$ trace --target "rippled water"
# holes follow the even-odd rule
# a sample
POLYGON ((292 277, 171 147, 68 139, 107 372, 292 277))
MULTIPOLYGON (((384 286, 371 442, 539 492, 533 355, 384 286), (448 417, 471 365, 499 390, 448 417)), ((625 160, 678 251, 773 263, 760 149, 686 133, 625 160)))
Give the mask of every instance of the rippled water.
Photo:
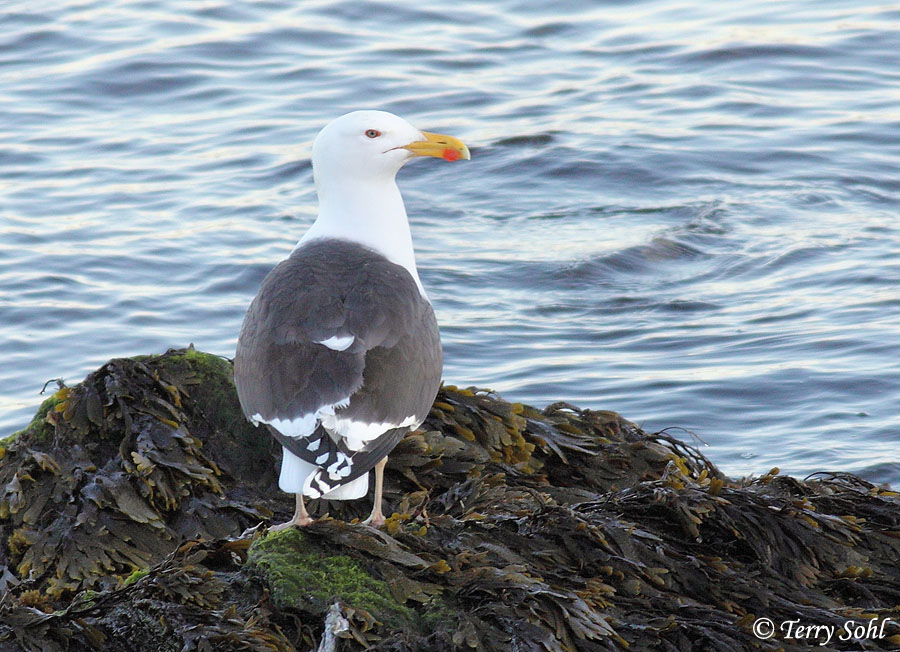
POLYGON ((511 399, 542 405, 557 400, 620 412, 650 429, 677 426, 696 433, 711 445, 704 450, 730 474, 765 473, 773 464, 796 474, 822 469, 852 470, 875 480, 900 482, 898 349, 900 345, 900 10, 888 5, 818 0, 715 4, 684 0, 596 3, 523 1, 424 3, 333 1, 182 2, 69 0, 4 4, 0 37, 0 436, 22 427, 34 413, 44 381, 61 376, 74 383, 109 358, 187 345, 230 356, 245 308, 265 273, 291 249, 315 215, 308 145, 329 119, 355 108, 383 108, 403 115, 421 128, 453 133, 471 145, 471 162, 416 161, 400 172, 423 277, 442 324, 448 382, 492 387, 511 399))

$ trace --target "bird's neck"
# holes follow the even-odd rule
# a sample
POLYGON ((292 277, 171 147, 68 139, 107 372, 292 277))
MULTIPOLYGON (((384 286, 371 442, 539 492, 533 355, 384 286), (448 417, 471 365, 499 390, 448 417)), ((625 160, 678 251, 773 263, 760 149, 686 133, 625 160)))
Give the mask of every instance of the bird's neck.
POLYGON ((382 180, 377 183, 363 183, 354 185, 352 189, 318 185, 319 213, 317 219, 299 242, 298 247, 312 239, 333 238, 355 242, 374 250, 393 262, 406 268, 415 281, 423 295, 425 294, 416 269, 411 233, 405 208, 399 189, 393 180, 382 180))

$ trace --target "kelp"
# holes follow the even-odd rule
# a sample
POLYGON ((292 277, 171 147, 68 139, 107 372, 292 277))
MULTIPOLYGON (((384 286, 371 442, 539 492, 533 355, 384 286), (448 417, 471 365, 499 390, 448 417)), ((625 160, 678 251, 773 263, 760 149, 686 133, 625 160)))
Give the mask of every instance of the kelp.
MULTIPOLYGON (((222 441, 230 441, 232 427, 244 425, 239 421, 225 423, 208 419, 191 395, 200 386, 201 373, 217 363, 227 391, 228 362, 187 350, 147 360, 120 359, 109 362, 75 387, 60 387, 43 419, 8 442, 0 473, 0 532, 6 545, 0 560, 14 575, 45 593, 48 599, 61 599, 83 589, 112 589, 121 577, 167 555, 178 542, 189 537, 221 538, 269 516, 263 501, 246 501, 247 483, 238 483, 221 469, 240 464, 252 468, 243 453, 232 462, 223 453, 222 441)), ((215 387, 202 387, 204 392, 215 394, 215 387)))
POLYGON ((156 356, 111 361, 78 385, 57 390, 26 431, 5 440, 0 467, 0 650, 312 650, 518 650, 573 651, 620 650, 771 650, 816 647, 823 639, 756 638, 751 627, 757 618, 835 626, 889 619, 881 638, 832 639, 826 649, 890 649, 900 647, 900 573, 900 502, 896 493, 847 474, 818 474, 803 481, 772 472, 755 479, 731 481, 695 448, 664 433, 647 433, 617 414, 556 403, 543 410, 507 401, 488 391, 444 386, 423 428, 402 440, 390 457, 385 477, 386 526, 380 531, 357 522, 369 509, 368 501, 311 503, 317 522, 301 531, 266 533, 265 525, 287 519, 293 503, 274 486, 278 447, 242 419, 225 360, 189 349, 156 356))

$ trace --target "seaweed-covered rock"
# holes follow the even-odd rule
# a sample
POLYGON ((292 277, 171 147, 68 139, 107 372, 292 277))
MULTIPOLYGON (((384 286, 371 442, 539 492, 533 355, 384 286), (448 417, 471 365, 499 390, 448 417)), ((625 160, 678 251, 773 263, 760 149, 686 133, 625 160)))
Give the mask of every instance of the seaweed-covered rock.
POLYGON ((0 566, 54 601, 84 589, 110 589, 132 572, 165 557, 185 537, 222 538, 270 516, 261 492, 269 490, 272 475, 270 447, 234 409, 236 402, 228 361, 187 349, 161 356, 110 361, 75 387, 61 387, 44 405, 28 428, 5 441, 0 470, 0 534, 5 545, 0 552, 0 566))
POLYGON ((337 554, 322 546, 318 539, 305 536, 296 527, 288 530, 272 533, 256 542, 251 548, 247 568, 260 574, 271 591, 275 605, 283 609, 303 609, 312 613, 324 613, 335 599, 351 605, 356 609, 378 614, 386 623, 397 627, 412 624, 414 612, 402 603, 393 599, 388 584, 368 573, 355 558, 337 554))
POLYGON ((801 481, 772 472, 755 480, 729 481, 699 452, 663 433, 649 434, 612 412, 588 411, 560 402, 540 411, 477 389, 443 387, 423 428, 405 438, 390 457, 385 478, 386 527, 379 531, 359 523, 368 501, 314 502, 309 508, 321 518, 305 529, 266 534, 263 524, 286 519, 293 502, 274 487, 278 447, 244 421, 236 402, 228 361, 186 349, 138 359, 113 360, 76 386, 55 392, 25 431, 0 442, 0 650, 424 650, 660 650, 895 649, 900 647, 897 608, 900 603, 900 501, 894 492, 845 474, 821 474, 801 481), (824 647, 825 636, 757 638, 752 626, 759 617, 835 628, 824 647), (884 623, 877 635, 861 635, 851 626, 884 623))

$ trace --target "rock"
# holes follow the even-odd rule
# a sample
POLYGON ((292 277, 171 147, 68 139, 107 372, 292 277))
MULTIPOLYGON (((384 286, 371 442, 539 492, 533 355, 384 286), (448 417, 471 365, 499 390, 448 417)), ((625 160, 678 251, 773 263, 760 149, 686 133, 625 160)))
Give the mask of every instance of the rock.
POLYGON ((366 500, 309 505, 321 518, 307 528, 268 534, 258 525, 287 520, 294 502, 275 487, 279 447, 245 421, 239 409, 227 360, 189 349, 107 363, 76 386, 59 388, 25 430, 0 441, 0 650, 304 650, 540 650, 686 650, 801 649, 823 640, 754 636, 752 625, 758 617, 836 627, 831 649, 880 649, 900 646, 900 628, 888 622, 880 635, 839 642, 839 628, 891 618, 900 599, 900 502, 894 492, 845 474, 824 474, 802 481, 773 473, 740 483, 726 478, 699 451, 662 433, 649 434, 612 412, 588 411, 560 402, 540 411, 474 388, 443 387, 422 430, 406 437, 389 458, 384 501, 391 516, 381 532, 356 522, 371 507, 366 500))

